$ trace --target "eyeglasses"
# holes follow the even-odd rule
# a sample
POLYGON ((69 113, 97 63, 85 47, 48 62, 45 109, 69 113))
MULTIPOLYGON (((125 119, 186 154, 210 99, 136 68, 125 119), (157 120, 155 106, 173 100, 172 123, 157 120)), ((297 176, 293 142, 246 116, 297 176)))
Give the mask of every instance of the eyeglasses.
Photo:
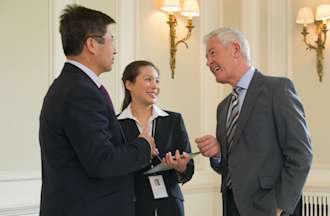
MULTIPOLYGON (((92 38, 94 39, 99 43, 103 44, 105 39, 105 35, 87 35, 85 38, 84 43, 88 38, 92 38)), ((115 40, 113 35, 110 35, 111 41, 114 45, 115 41, 115 40)))
POLYGON ((99 43, 103 44, 104 42, 104 36, 100 35, 87 35, 85 38, 84 42, 87 42, 85 41, 89 38, 93 38, 94 39, 99 43))

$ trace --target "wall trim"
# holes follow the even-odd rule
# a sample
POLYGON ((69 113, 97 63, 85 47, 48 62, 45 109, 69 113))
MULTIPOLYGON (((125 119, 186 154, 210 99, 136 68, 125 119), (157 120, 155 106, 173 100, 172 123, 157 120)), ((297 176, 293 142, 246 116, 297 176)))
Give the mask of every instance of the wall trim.
POLYGON ((31 216, 29 215, 37 216, 39 213, 39 205, 28 205, 24 206, 19 206, 8 208, 0 208, 0 216, 31 216))
MULTIPOLYGON (((41 172, 37 170, 31 171, 14 171, 16 172, 4 171, 0 172, 0 191, 2 192, 0 195, 0 216, 36 215, 39 213, 39 203, 41 179, 41 172)), ((188 182, 182 186, 182 190, 186 195, 204 193, 220 193, 220 182, 221 176, 208 169, 197 171, 194 177, 194 184, 188 182)), ((314 164, 311 170, 305 185, 304 192, 315 192, 330 193, 330 164, 314 164)))
POLYGON ((54 50, 54 30, 55 32, 54 23, 54 2, 53 0, 49 0, 48 3, 48 45, 48 84, 50 85, 52 82, 54 75, 54 50))
POLYGON ((293 68, 292 64, 293 54, 292 46, 293 42, 293 33, 295 22, 291 22, 293 21, 292 18, 293 12, 292 1, 287 1, 287 21, 287 39, 287 77, 291 79, 292 81, 293 77, 293 68))
POLYGON ((116 40, 118 40, 117 44, 118 48, 117 50, 118 52, 118 61, 117 59, 118 64, 116 69, 115 78, 116 82, 112 83, 114 84, 116 89, 116 101, 119 102, 116 110, 120 110, 120 101, 122 101, 124 97, 124 91, 122 87, 122 83, 120 82, 122 74, 127 64, 136 59, 137 48, 138 38, 137 40, 138 31, 136 31, 137 27, 136 26, 138 22, 139 17, 137 16, 138 12, 138 2, 134 0, 121 0, 116 2, 116 11, 118 22, 117 35, 116 40), (132 16, 127 16, 128 13, 132 16))
POLYGON ((260 38, 260 7, 259 0, 252 0, 248 1, 244 0, 241 0, 241 27, 242 31, 246 36, 249 42, 250 42, 251 52, 251 64, 255 66, 255 67, 259 67, 260 59, 259 54, 260 56, 260 46, 259 48, 260 41, 259 36, 260 38))
POLYGON ((15 172, 9 171, 0 171, 0 183, 5 182, 11 182, 30 181, 41 180, 41 171, 13 171, 15 172))
POLYGON ((307 179, 306 182, 305 186, 304 191, 308 192, 312 191, 313 192, 325 192, 330 193, 330 164, 313 164, 307 179))
POLYGON ((41 172, 37 170, 31 171, 12 171, 14 172, 6 171, 1 171, 0 174, 0 216, 33 215, 37 215, 39 211, 39 206, 41 183, 41 172))
POLYGON ((289 55, 288 48, 289 41, 288 32, 289 32, 288 27, 288 4, 289 4, 287 0, 279 0, 275 1, 271 0, 268 0, 268 61, 268 72, 270 75, 281 76, 288 76, 288 53, 289 55))

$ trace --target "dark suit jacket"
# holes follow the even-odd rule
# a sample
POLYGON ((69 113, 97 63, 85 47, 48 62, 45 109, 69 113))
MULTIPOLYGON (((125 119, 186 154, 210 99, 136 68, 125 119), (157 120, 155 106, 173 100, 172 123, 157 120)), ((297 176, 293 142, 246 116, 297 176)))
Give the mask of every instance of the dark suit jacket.
MULTIPOLYGON (((303 107, 297 96, 293 85, 291 81, 285 78, 278 78, 266 76, 256 71, 252 79, 245 98, 237 124, 237 128, 234 135, 230 156, 228 158, 226 135, 226 121, 230 97, 225 98, 218 106, 217 117, 217 138, 221 146, 221 155, 222 159, 220 165, 211 159, 211 165, 218 173, 222 174, 222 186, 223 200, 226 201, 226 185, 225 180, 229 170, 232 181, 232 188, 236 204, 241 215, 251 216, 268 215, 266 216, 275 215, 275 208, 280 208, 289 213, 293 212, 298 201, 311 165, 312 159, 312 154, 310 137, 307 129, 303 107)), ((224 210, 226 214, 226 203, 224 203, 224 210)))
POLYGON ((126 142, 119 123, 116 118, 114 111, 109 105, 106 98, 91 79, 82 71, 71 63, 66 63, 60 75, 52 84, 45 97, 40 116, 40 129, 39 133, 42 163, 42 185, 40 211, 40 216, 86 216, 133 215, 133 172, 148 163, 150 159, 150 147, 146 140, 141 138, 132 139, 130 143, 126 142))
MULTIPOLYGON (((191 149, 187 133, 181 115, 177 113, 166 111, 170 116, 156 118, 156 126, 154 138, 157 147, 159 151, 159 155, 162 159, 168 151, 174 154, 176 149, 179 149, 180 153, 185 152, 191 153, 191 149)), ((168 195, 179 199, 183 201, 183 196, 180 188, 177 182, 186 182, 191 179, 194 172, 194 163, 191 159, 187 165, 187 169, 185 173, 179 177, 174 170, 167 171, 159 173, 163 175, 168 195)), ((143 169, 139 171, 135 174, 135 193, 137 201, 144 200, 150 202, 154 199, 148 177, 143 174, 143 172, 149 169, 150 164, 143 169)), ((125 119, 119 121, 129 142, 139 136, 139 132, 135 122, 131 119, 125 119)), ((161 162, 154 158, 153 161, 154 165, 158 164, 161 162)))

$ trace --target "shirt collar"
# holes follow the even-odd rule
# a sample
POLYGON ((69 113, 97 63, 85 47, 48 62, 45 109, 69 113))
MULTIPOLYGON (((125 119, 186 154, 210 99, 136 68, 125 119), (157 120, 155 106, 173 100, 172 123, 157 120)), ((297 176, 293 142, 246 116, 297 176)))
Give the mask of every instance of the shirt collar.
POLYGON ((255 69, 252 65, 247 71, 241 78, 238 83, 236 87, 239 87, 243 89, 248 89, 250 83, 255 72, 255 69))
POLYGON ((92 81, 96 84, 98 88, 100 88, 102 84, 99 78, 94 72, 84 65, 77 61, 71 60, 67 60, 67 62, 74 65, 80 69, 87 75, 88 75, 89 78, 93 80, 92 81))
MULTIPOLYGON (((131 109, 131 104, 129 104, 121 113, 118 117, 119 120, 128 119, 132 119, 136 121, 138 120, 133 116, 131 109)), ((168 116, 169 114, 160 108, 156 105, 154 103, 152 111, 152 115, 151 120, 153 120, 160 116, 163 117, 168 116)))

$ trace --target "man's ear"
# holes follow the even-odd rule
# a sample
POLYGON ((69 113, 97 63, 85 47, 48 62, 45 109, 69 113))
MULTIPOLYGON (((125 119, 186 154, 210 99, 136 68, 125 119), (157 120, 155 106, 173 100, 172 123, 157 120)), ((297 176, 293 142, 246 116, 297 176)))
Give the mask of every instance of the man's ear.
POLYGON ((240 51, 241 49, 240 44, 236 42, 233 42, 232 45, 232 53, 233 57, 237 58, 238 57, 241 55, 241 51, 240 51))
POLYGON ((95 54, 96 53, 97 41, 91 37, 87 38, 87 39, 85 43, 85 45, 84 45, 88 52, 93 53, 91 54, 95 54))

